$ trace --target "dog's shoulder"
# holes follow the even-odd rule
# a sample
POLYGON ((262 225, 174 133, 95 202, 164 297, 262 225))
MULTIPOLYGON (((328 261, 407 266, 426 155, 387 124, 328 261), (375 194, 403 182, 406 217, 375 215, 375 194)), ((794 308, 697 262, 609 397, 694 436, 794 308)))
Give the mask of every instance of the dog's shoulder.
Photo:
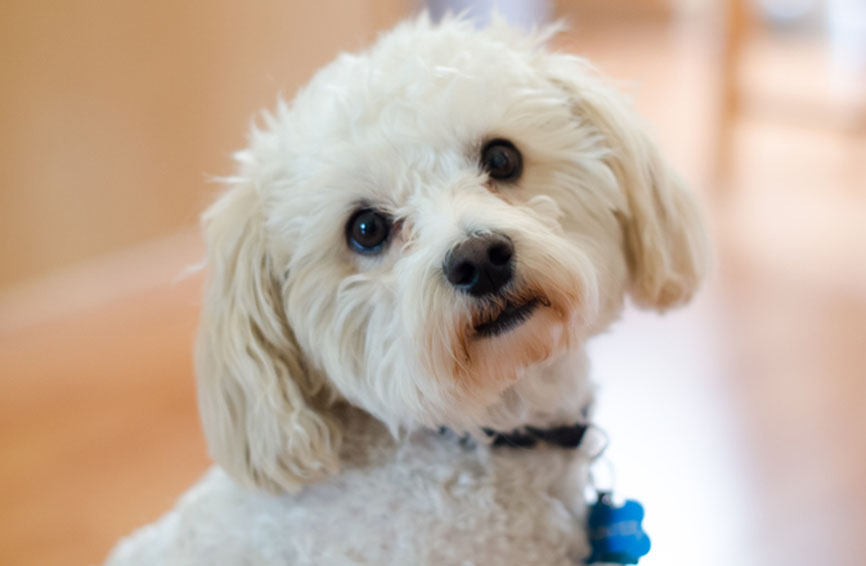
POLYGON ((181 499, 176 509, 155 524, 139 531, 120 544, 108 562, 109 566, 125 566, 154 563, 183 565, 216 564, 457 564, 474 555, 483 563, 512 564, 568 564, 585 553, 586 544, 579 519, 581 512, 580 495, 561 485, 570 468, 581 464, 563 450, 494 450, 431 431, 419 431, 397 439, 381 427, 369 427, 358 421, 342 449, 345 454, 341 474, 293 493, 276 496, 241 487, 216 466, 181 499))

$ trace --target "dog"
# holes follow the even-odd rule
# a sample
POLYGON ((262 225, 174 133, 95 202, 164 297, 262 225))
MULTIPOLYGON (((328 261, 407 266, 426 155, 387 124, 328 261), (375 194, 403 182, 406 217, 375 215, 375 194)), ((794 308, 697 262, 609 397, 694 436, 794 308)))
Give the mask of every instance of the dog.
POLYGON ((399 24, 363 53, 342 55, 317 73, 290 104, 280 103, 254 130, 224 193, 203 216, 209 270, 196 353, 199 406, 208 446, 216 465, 166 516, 120 542, 108 559, 109 566, 426 564, 579 565, 589 553, 584 492, 590 455, 579 442, 591 415, 593 392, 584 345, 619 316, 627 296, 641 307, 664 311, 689 301, 705 271, 705 229, 695 200, 665 160, 627 101, 583 59, 545 47, 555 29, 525 33, 497 20, 481 31, 457 16, 435 23, 424 15, 399 24))

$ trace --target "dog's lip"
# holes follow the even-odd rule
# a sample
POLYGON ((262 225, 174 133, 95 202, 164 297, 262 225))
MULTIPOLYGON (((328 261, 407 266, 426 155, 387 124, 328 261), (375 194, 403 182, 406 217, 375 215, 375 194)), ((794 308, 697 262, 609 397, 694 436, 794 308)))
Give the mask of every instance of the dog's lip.
POLYGON ((533 297, 526 301, 521 303, 516 303, 508 301, 500 313, 493 319, 479 324, 474 327, 476 336, 485 337, 493 337, 504 333, 517 327, 530 318, 534 310, 542 303, 538 297, 533 297))

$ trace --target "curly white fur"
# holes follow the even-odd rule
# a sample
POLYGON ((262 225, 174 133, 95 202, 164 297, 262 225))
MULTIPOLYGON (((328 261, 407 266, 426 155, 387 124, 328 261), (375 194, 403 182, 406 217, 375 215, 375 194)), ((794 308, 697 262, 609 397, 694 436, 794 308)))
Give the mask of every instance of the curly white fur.
POLYGON ((204 218, 210 270, 197 352, 200 409, 211 453, 219 465, 169 515, 120 544, 109 564, 573 564, 584 555, 581 457, 563 450, 540 448, 525 452, 463 446, 428 431, 443 426, 477 436, 481 427, 508 430, 526 425, 547 426, 575 422, 592 397, 582 345, 616 318, 629 291, 639 305, 662 310, 689 300, 703 273, 703 229, 692 200, 627 105, 583 59, 546 50, 547 33, 526 35, 497 21, 481 32, 457 18, 434 25, 424 16, 396 27, 361 55, 342 55, 318 73, 289 106, 281 103, 252 134, 249 149, 237 154, 241 170, 204 218), (515 276, 502 298, 479 300, 453 289, 441 271, 445 255, 470 234, 506 233, 515 245, 515 276), (345 222, 362 205, 386 211, 397 221, 384 253, 362 257, 346 245, 345 222), (524 172, 515 184, 494 183, 478 164, 481 146, 492 138, 509 138, 524 156, 524 172), (543 305, 526 322, 500 336, 480 338, 472 329, 511 298, 540 297, 543 305))

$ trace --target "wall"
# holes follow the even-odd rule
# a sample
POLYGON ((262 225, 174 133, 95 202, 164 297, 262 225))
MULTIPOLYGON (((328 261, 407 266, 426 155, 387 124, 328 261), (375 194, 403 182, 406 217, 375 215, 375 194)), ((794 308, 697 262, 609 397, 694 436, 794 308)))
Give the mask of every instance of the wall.
POLYGON ((402 0, 297 2, 274 0, 246 3, 218 0, 127 2, 80 0, 73 2, 41 2, 6 0, 0 5, 0 278, 0 289, 87 258, 168 233, 196 222, 198 214, 218 188, 206 182, 207 176, 231 173, 230 153, 242 146, 251 115, 260 108, 273 105, 279 92, 289 95, 320 66, 332 58, 338 50, 358 48, 407 10, 402 0))

